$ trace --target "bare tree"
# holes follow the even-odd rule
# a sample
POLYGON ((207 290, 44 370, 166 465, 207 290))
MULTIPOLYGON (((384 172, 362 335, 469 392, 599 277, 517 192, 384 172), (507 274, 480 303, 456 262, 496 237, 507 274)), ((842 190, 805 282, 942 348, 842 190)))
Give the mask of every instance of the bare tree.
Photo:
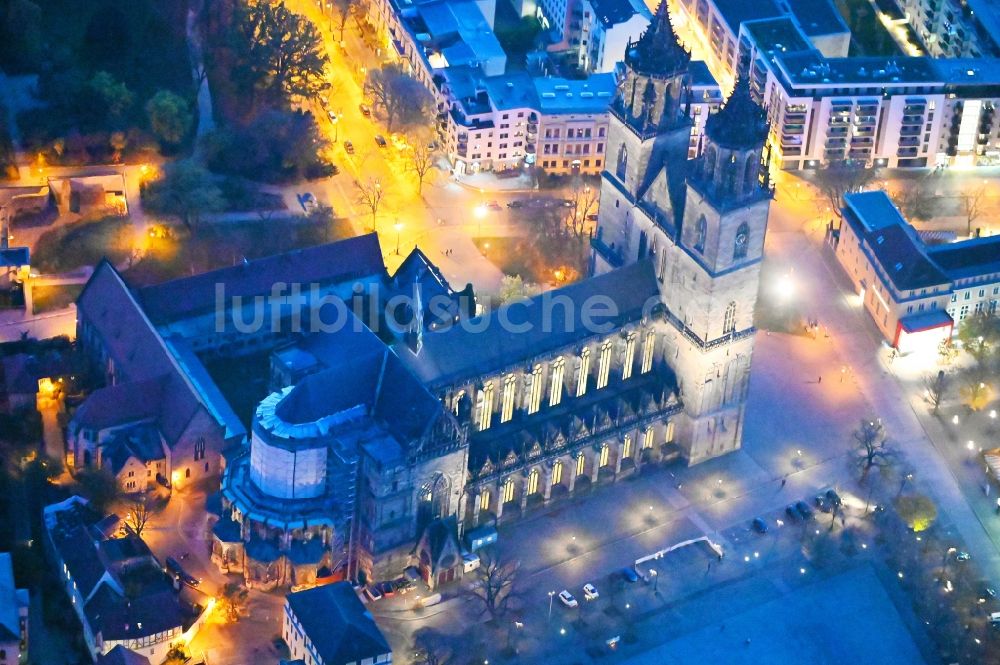
POLYGON ((418 183, 418 195, 422 196, 422 188, 424 183, 427 179, 432 174, 435 167, 437 156, 436 152, 430 148, 426 142, 422 140, 417 140, 416 145, 413 146, 409 153, 407 169, 416 175, 418 183))
POLYGON ((124 521, 124 525, 136 534, 134 535, 141 537, 144 530, 151 516, 151 510, 144 496, 131 501, 128 505, 128 512, 124 521))
POLYGON ((374 105, 382 108, 385 114, 387 131, 392 132, 395 127, 415 125, 425 120, 429 115, 427 111, 433 101, 425 87, 403 69, 401 65, 393 63, 370 71, 364 85, 364 93, 372 99, 374 105))
POLYGON ((386 197, 386 192, 377 178, 370 178, 365 182, 355 181, 355 187, 357 191, 357 202, 365 207, 370 211, 372 219, 372 232, 376 231, 377 215, 386 197))
POLYGON ((574 184, 567 222, 570 232, 579 239, 587 238, 594 223, 589 217, 597 212, 600 196, 600 190, 584 182, 582 178, 578 178, 574 184))
POLYGON ((227 582, 223 588, 221 596, 222 608, 225 613, 228 620, 234 622, 239 620, 240 615, 243 611, 248 598, 248 591, 243 585, 238 582, 227 582))
POLYGON ((354 2, 353 0, 329 0, 329 3, 332 3, 332 8, 335 10, 336 16, 331 18, 331 24, 336 26, 339 33, 338 41, 343 42, 346 24, 351 15, 354 2))
POLYGON ((895 197, 895 203, 907 219, 930 220, 937 214, 937 198, 935 194, 935 186, 928 177, 919 180, 908 182, 899 189, 895 197))
POLYGON ((934 376, 929 375, 924 378, 924 384, 926 391, 928 401, 932 406, 932 413, 937 416, 940 406, 943 402, 950 387, 951 380, 942 369, 934 376))
POLYGON ((981 216, 983 212, 983 207, 986 190, 985 186, 981 186, 968 189, 964 191, 961 197, 963 213, 967 220, 967 236, 972 236, 972 223, 981 216))
POLYGON ((515 595, 515 585, 518 576, 520 565, 519 561, 506 561, 494 553, 490 553, 483 556, 480 568, 480 578, 474 586, 467 592, 481 601, 483 613, 488 613, 493 620, 501 616, 507 611, 510 602, 515 595))
POLYGON ((892 464, 892 450, 887 446, 885 432, 881 419, 863 419, 858 429, 853 432, 853 436, 857 444, 858 460, 862 470, 862 478, 866 477, 870 470, 877 467, 882 471, 886 470, 892 464))
POLYGON ((447 637, 428 627, 424 627, 414 632, 414 646, 415 656, 413 662, 419 665, 445 665, 453 654, 448 647, 449 641, 447 637))
POLYGON ((824 168, 815 170, 815 183, 818 188, 828 200, 834 212, 838 217, 842 217, 842 210, 845 204, 844 200, 845 194, 860 192, 878 177, 877 169, 867 167, 863 161, 847 159, 831 163, 824 168))

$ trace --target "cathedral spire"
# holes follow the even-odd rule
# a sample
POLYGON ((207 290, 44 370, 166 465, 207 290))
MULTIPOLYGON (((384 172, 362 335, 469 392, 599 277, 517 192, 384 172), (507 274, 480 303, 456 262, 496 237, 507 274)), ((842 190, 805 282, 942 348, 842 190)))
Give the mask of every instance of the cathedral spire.
POLYGON ((768 122, 765 110, 753 100, 750 90, 749 77, 742 73, 737 79, 732 93, 718 112, 709 116, 706 122, 705 132, 710 140, 719 146, 739 150, 762 145, 766 139, 768 131, 768 122))
POLYGON ((646 30, 638 41, 629 44, 626 50, 625 61, 626 65, 638 73, 650 76, 671 77, 685 70, 691 58, 690 52, 681 46, 675 33, 670 19, 666 0, 661 0, 655 15, 646 30))

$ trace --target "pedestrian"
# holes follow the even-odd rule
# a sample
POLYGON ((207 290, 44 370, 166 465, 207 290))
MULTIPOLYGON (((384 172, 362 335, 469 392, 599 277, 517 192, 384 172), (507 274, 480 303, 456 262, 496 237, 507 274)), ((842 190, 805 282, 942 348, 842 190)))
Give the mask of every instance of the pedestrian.
POLYGON ((819 376, 818 381, 819 384, 823 383, 822 382, 822 376, 819 376))
POLYGON ((782 478, 781 483, 781 487, 784 488, 787 482, 787 478, 782 478))

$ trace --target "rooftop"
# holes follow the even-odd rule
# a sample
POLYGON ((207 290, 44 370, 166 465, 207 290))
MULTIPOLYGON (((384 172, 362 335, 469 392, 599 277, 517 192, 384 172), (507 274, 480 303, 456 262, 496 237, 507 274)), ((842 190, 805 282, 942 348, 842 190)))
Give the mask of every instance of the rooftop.
POLYGON ((372 617, 348 582, 337 582, 289 594, 286 598, 287 605, 298 621, 324 663, 334 664, 360 662, 390 653, 391 649, 372 617))
POLYGON ((688 72, 690 76, 691 84, 693 88, 708 87, 719 89, 719 85, 705 62, 700 60, 690 62, 688 72))
POLYGON ((812 45, 805 40, 797 25, 788 16, 748 22, 743 25, 743 29, 756 44, 758 49, 768 54, 791 53, 812 50, 812 45))
POLYGON ((1000 273, 1000 235, 976 238, 954 243, 943 244, 927 248, 927 252, 934 262, 939 266, 953 279, 960 279, 979 276, 993 272, 1000 273))
POLYGON ((686 69, 691 57, 690 51, 684 48, 679 42, 671 22, 666 0, 661 0, 654 17, 638 41, 629 45, 625 55, 625 64, 638 73, 651 76, 666 77, 674 76, 686 69))
POLYGON ((571 113, 606 113, 617 89, 614 72, 592 74, 584 80, 575 80, 552 77, 540 77, 533 80, 540 110, 544 114, 571 113))
POLYGON ((651 14, 646 6, 641 3, 636 3, 631 0, 591 0, 596 16, 606 28, 625 22, 637 14, 650 19, 651 14))
MULTIPOLYGON (((715 0, 715 4, 722 18, 728 25, 732 33, 737 34, 741 24, 748 21, 778 17, 786 15, 773 0, 715 0)), ((805 0, 809 2, 814 2, 817 0, 805 0)))
POLYGON ((805 53, 791 53, 777 56, 776 60, 791 84, 796 86, 831 87, 895 84, 919 84, 942 83, 942 78, 935 66, 935 59, 926 57, 870 57, 826 58, 817 51, 805 53))
POLYGON ((421 28, 426 28, 428 40, 438 43, 449 65, 474 65, 489 60, 506 60, 506 54, 477 3, 473 0, 436 0, 417 4, 416 9, 422 22, 421 28))
POLYGON ((17 641, 20 637, 20 607, 25 606, 27 602, 26 591, 16 589, 13 573, 11 553, 0 553, 0 642, 17 641))
POLYGON ((587 279, 524 301, 514 302, 468 322, 439 331, 430 331, 424 334, 422 351, 414 354, 408 347, 397 345, 397 353, 422 381, 432 384, 454 381, 469 376, 486 374, 598 334, 602 324, 639 317, 652 298, 658 298, 659 291, 651 263, 643 261, 612 272, 587 279))
POLYGON ((806 36, 820 36, 841 33, 849 33, 849 29, 839 12, 830 0, 785 0, 806 36))

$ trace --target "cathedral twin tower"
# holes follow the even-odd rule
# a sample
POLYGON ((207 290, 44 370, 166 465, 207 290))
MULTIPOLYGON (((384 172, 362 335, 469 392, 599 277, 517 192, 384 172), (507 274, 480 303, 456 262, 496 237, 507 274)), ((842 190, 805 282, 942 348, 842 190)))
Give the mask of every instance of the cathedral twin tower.
POLYGON ((691 464, 740 448, 754 336, 753 320, 771 194, 763 154, 768 129, 765 111, 752 99, 747 77, 742 75, 721 110, 708 118, 697 159, 687 159, 692 130, 688 110, 690 53, 678 43, 663 1, 645 34, 626 51, 624 78, 612 106, 597 232, 593 244, 592 268, 594 275, 640 261, 651 261, 660 286, 664 342, 661 351, 677 377, 685 412, 678 425, 677 438, 691 464))

